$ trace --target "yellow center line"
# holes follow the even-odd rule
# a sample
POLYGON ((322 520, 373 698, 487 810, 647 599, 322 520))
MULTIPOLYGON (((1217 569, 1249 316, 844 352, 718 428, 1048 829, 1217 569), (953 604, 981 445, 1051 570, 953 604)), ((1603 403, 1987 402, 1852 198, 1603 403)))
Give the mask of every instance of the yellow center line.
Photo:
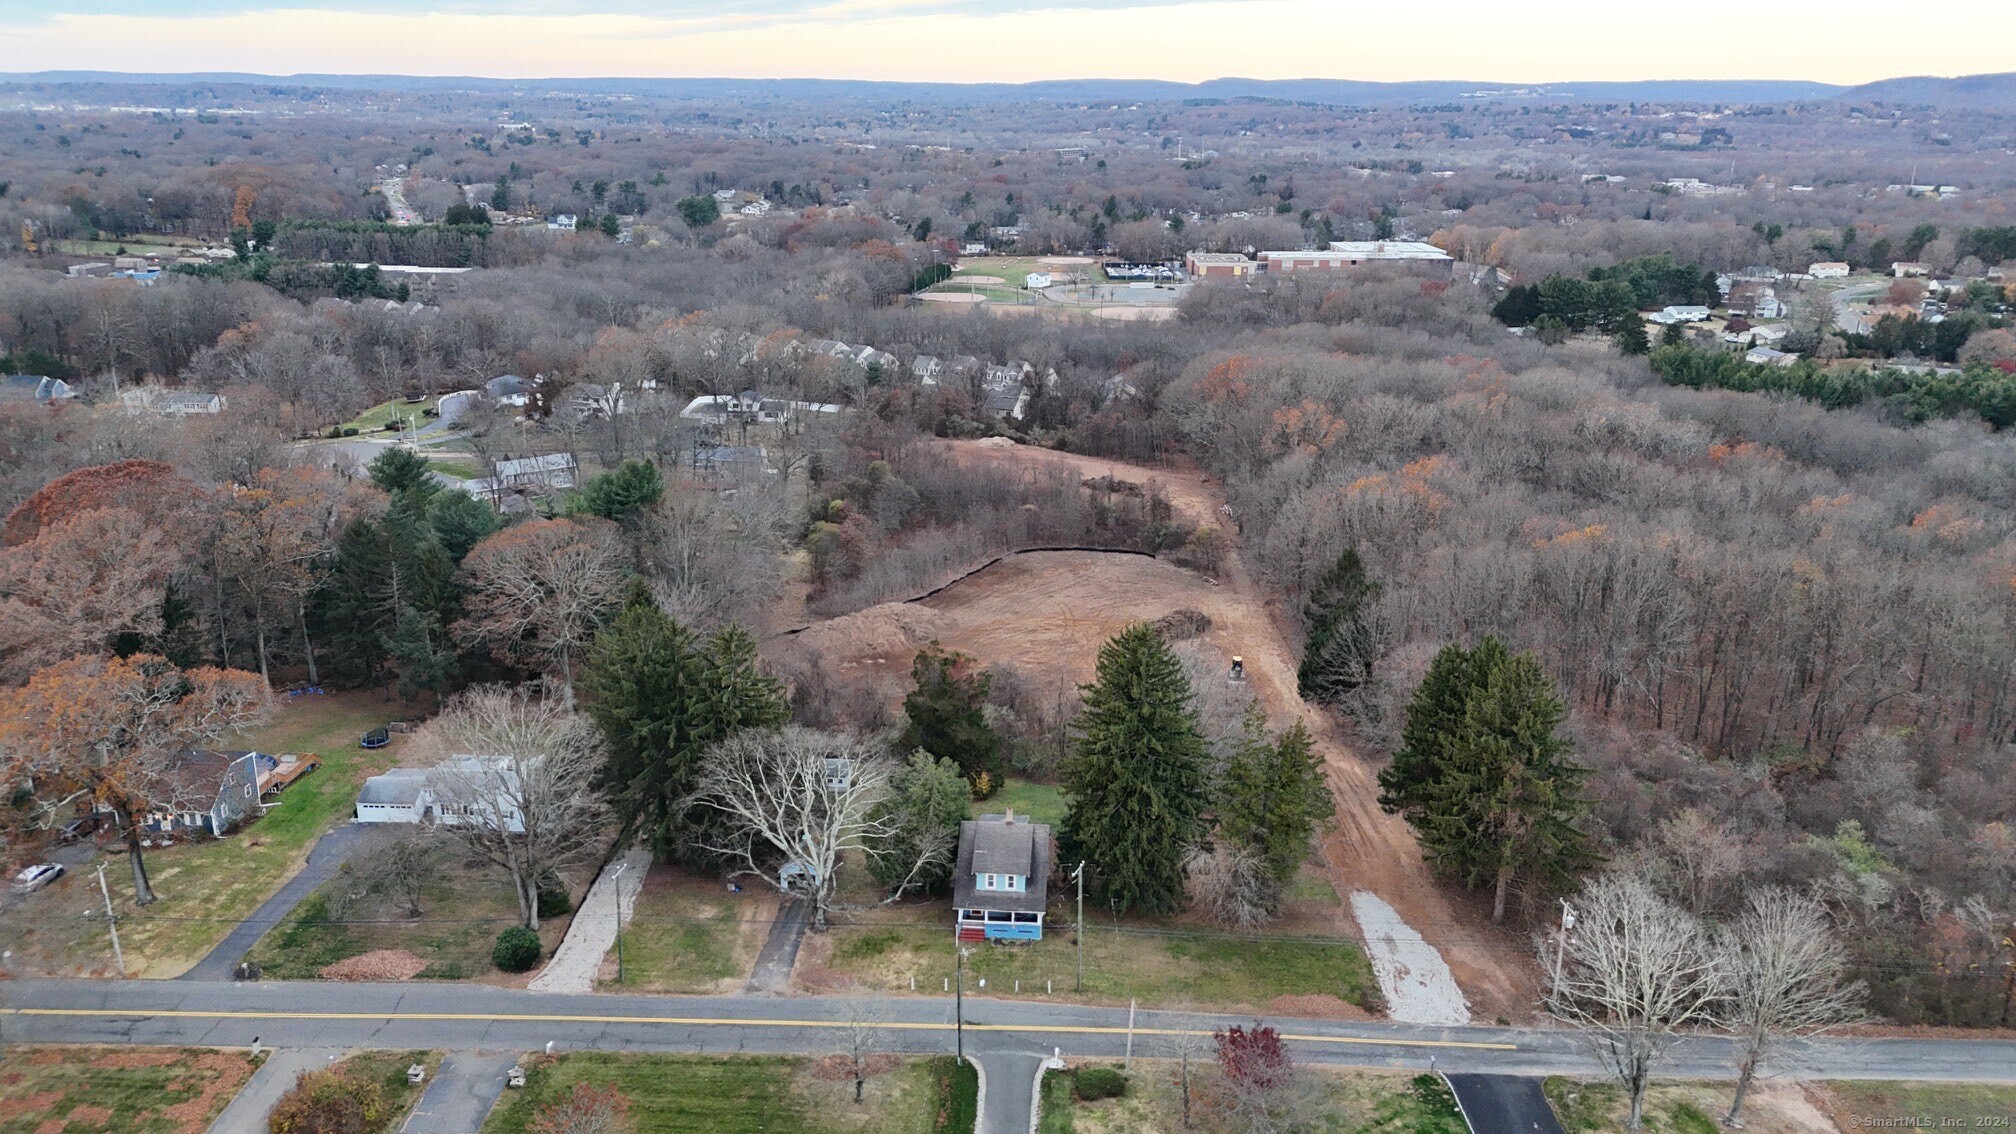
MULTIPOLYGON (((568 1014, 403 1013, 281 1011, 236 1011, 19 1008, 0 1011, 15 1016, 219 1019, 338 1020, 465 1022, 525 1022, 740 1027, 770 1027, 830 1029, 863 1026, 857 1022, 763 1018, 703 1018, 568 1014)), ((1327 1044, 1516 1051, 1516 1044, 1492 1042, 1359 1037, 1282 1033, 1282 1040, 1327 1044)), ((967 1031, 1058 1033, 1092 1035, 1127 1035, 1128 1028, 1107 1026, 1027 1024, 968 1024, 967 1031)), ((871 1022, 865 1026, 886 1030, 952 1031, 954 1024, 937 1022, 871 1022)), ((1205 1030, 1135 1028, 1131 1033, 1137 1036, 1200 1037, 1214 1034, 1205 1030)))

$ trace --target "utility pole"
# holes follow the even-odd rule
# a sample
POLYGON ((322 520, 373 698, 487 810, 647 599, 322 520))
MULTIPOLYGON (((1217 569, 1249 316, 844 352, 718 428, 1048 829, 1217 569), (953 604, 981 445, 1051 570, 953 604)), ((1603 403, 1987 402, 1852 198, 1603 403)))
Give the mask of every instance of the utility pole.
POLYGON ((1574 926, 1576 918, 1573 910, 1564 897, 1561 901, 1562 912, 1552 977, 1552 991, 1557 997, 1562 974, 1562 966, 1569 932, 1574 926))
POLYGON ((963 1063, 963 959, 966 954, 966 949, 955 937, 955 1051, 957 1061, 963 1063))
POLYGON ((1083 989, 1084 957, 1083 911, 1084 889, 1083 873, 1085 864, 1082 860, 1072 875, 1076 883, 1076 927, 1075 931, 1077 968, 1075 991, 1082 993, 1083 989))
POLYGON ((98 866, 96 873, 105 907, 106 917, 116 964, 122 978, 126 976, 126 970, 123 960, 123 955, 116 927, 116 917, 109 895, 109 890, 105 877, 105 864, 101 861, 98 866))
POLYGON ((624 984, 623 925, 621 918, 620 878, 628 863, 618 863, 611 879, 617 894, 616 906, 612 915, 616 920, 615 941, 618 964, 618 984, 624 984))

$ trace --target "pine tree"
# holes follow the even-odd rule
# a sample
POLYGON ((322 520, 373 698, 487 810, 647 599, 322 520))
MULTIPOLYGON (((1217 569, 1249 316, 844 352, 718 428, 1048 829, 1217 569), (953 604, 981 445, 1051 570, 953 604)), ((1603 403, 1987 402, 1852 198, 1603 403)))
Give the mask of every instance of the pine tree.
POLYGON ((1579 791, 1590 770, 1574 762, 1572 745, 1557 734, 1566 710, 1537 659, 1527 654, 1509 655, 1495 639, 1488 638, 1473 652, 1450 646, 1438 658, 1430 677, 1453 650, 1465 664, 1447 666, 1433 691, 1426 679, 1409 712, 1410 747, 1414 755, 1430 754, 1408 790, 1409 803, 1400 809, 1419 833, 1424 851, 1433 866, 1473 887, 1490 885, 1494 895, 1494 921, 1502 920, 1513 881, 1523 876, 1541 887, 1560 887, 1597 859, 1586 835, 1573 825, 1590 807, 1579 791), (1451 696, 1461 686, 1460 711, 1451 712, 1451 696))
POLYGON ((1379 803, 1388 812, 1406 814, 1419 809, 1426 786, 1439 778, 1449 761, 1448 750, 1460 730, 1472 691, 1483 684, 1485 674, 1503 664, 1508 653, 1496 637, 1486 637, 1473 652, 1453 643, 1437 653, 1409 705, 1399 744, 1390 765, 1377 776, 1382 792, 1379 803))
POLYGON ((397 692, 408 704, 423 690, 444 691, 453 678, 458 660, 447 633, 436 615, 422 611, 409 604, 401 604, 392 631, 382 637, 383 650, 398 670, 397 692))
POLYGON ((580 685, 589 702, 588 713, 605 735, 610 755, 599 782, 622 820, 650 836, 662 855, 690 842, 694 817, 684 803, 695 787, 700 756, 709 745, 743 729, 780 727, 789 717, 781 686, 759 670, 754 640, 737 626, 724 627, 704 643, 657 607, 641 584, 616 619, 596 636, 580 685))
POLYGON ((427 521, 444 549, 455 563, 459 564, 472 548, 483 539, 501 529, 503 521, 494 508, 487 503, 460 491, 436 493, 427 505, 427 521))
POLYGON ((1370 623, 1368 608, 1379 593, 1381 585, 1368 579, 1355 547, 1344 551, 1311 592, 1303 610, 1307 639, 1298 674, 1298 689, 1303 697, 1322 703, 1337 703, 1371 680, 1378 653, 1377 637, 1370 623))
POLYGON ((1334 803, 1306 726, 1300 719, 1270 742, 1265 731, 1265 715, 1256 702, 1248 711, 1242 739, 1222 774, 1217 806, 1220 835, 1255 852, 1277 886, 1289 883, 1310 854, 1319 826, 1334 814, 1334 803))
POLYGON ((367 465, 366 470, 373 483, 386 493, 395 495, 407 493, 424 498, 432 494, 437 487, 426 459, 410 449, 400 446, 392 446, 387 448, 367 465))
POLYGON ((1101 647, 1095 683, 1080 688, 1085 707, 1075 722, 1076 744, 1064 770, 1063 788, 1068 807, 1058 835, 1065 859, 1086 861, 1096 889, 1120 908, 1162 915, 1179 909, 1184 897, 1183 857, 1202 835, 1206 782, 1206 752, 1182 665, 1151 624, 1131 626, 1101 647))
POLYGON ((663 495, 664 483, 657 465, 649 461, 631 460, 622 463, 616 470, 595 476, 583 491, 580 506, 586 511, 611 521, 621 521, 634 512, 656 503, 663 495))
POLYGON ((913 689, 904 699, 904 709, 909 722, 901 742, 903 751, 921 749, 936 757, 952 759, 983 798, 999 787, 1001 776, 1000 742, 985 718, 984 705, 991 686, 990 674, 972 671, 972 658, 956 652, 946 652, 935 641, 917 654, 912 666, 913 689))
POLYGON ((968 816, 972 797, 966 776, 954 761, 917 749, 892 778, 888 796, 878 807, 878 817, 895 832, 869 856, 868 865, 876 880, 887 888, 905 887, 929 891, 942 888, 951 876, 960 823, 968 816), (946 850, 923 869, 912 875, 913 865, 925 859, 921 852, 932 842, 946 850))
POLYGON ((320 640, 328 657, 331 682, 351 686, 371 684, 388 676, 389 642, 399 636, 398 625, 402 609, 409 607, 444 627, 453 623, 458 612, 454 565, 429 526, 409 508, 396 505, 382 517, 354 520, 338 538, 335 564, 316 602, 320 640))

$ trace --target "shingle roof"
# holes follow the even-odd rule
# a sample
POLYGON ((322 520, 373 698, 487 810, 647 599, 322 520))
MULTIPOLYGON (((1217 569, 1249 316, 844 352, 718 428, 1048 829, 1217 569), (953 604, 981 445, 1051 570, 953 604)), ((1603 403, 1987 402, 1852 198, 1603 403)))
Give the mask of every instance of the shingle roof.
POLYGON ((1003 814, 986 814, 976 821, 962 822, 959 851, 954 876, 954 900, 956 906, 1040 913, 1046 906, 1050 869, 1050 826, 1018 817, 1011 821, 1003 814), (1027 889, 1022 891, 977 891, 973 877, 978 873, 1027 875, 1027 889))
POLYGON ((373 805, 411 806, 417 802, 427 780, 428 770, 419 768, 394 768, 382 774, 368 778, 365 782, 358 798, 358 803, 373 805))

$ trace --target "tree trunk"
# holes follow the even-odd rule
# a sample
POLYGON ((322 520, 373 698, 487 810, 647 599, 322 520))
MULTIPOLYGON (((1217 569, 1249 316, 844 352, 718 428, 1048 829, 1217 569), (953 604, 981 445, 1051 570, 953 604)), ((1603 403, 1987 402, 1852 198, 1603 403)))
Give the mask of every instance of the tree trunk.
POLYGON ((1758 1059, 1754 1054, 1747 1054, 1740 1064, 1738 1080, 1729 1112, 1722 1120, 1722 1125, 1733 1128, 1741 1128, 1743 1124, 1740 1118, 1740 1111, 1757 1069, 1758 1059))
POLYGON ((135 892, 135 905, 142 906, 152 904, 156 899, 147 874, 140 837, 140 829, 135 815, 128 811, 126 838, 129 861, 132 870, 135 892))
POLYGON ((1514 868, 1510 863, 1500 866, 1495 885, 1494 902, 1492 920, 1493 924, 1502 924, 1506 909, 1510 883, 1514 873, 1514 868))
POLYGON ((536 881, 528 879, 519 873, 514 872, 514 887, 521 909, 521 915, 525 928, 538 932, 539 922, 536 888, 536 881))
POLYGON ((1641 1061, 1634 1066, 1628 1082, 1629 1096, 1629 1109, 1627 1127, 1632 1130, 1642 1129, 1643 1106, 1648 1076, 1647 1070, 1641 1061))
POLYGON ((268 692, 272 689, 269 670, 266 631, 262 618, 255 611, 256 639, 262 682, 268 692))
POLYGON ((314 647, 309 632, 305 614, 305 604, 297 604, 297 614, 303 641, 308 673, 308 681, 311 686, 319 686, 319 672, 316 664, 314 647))

